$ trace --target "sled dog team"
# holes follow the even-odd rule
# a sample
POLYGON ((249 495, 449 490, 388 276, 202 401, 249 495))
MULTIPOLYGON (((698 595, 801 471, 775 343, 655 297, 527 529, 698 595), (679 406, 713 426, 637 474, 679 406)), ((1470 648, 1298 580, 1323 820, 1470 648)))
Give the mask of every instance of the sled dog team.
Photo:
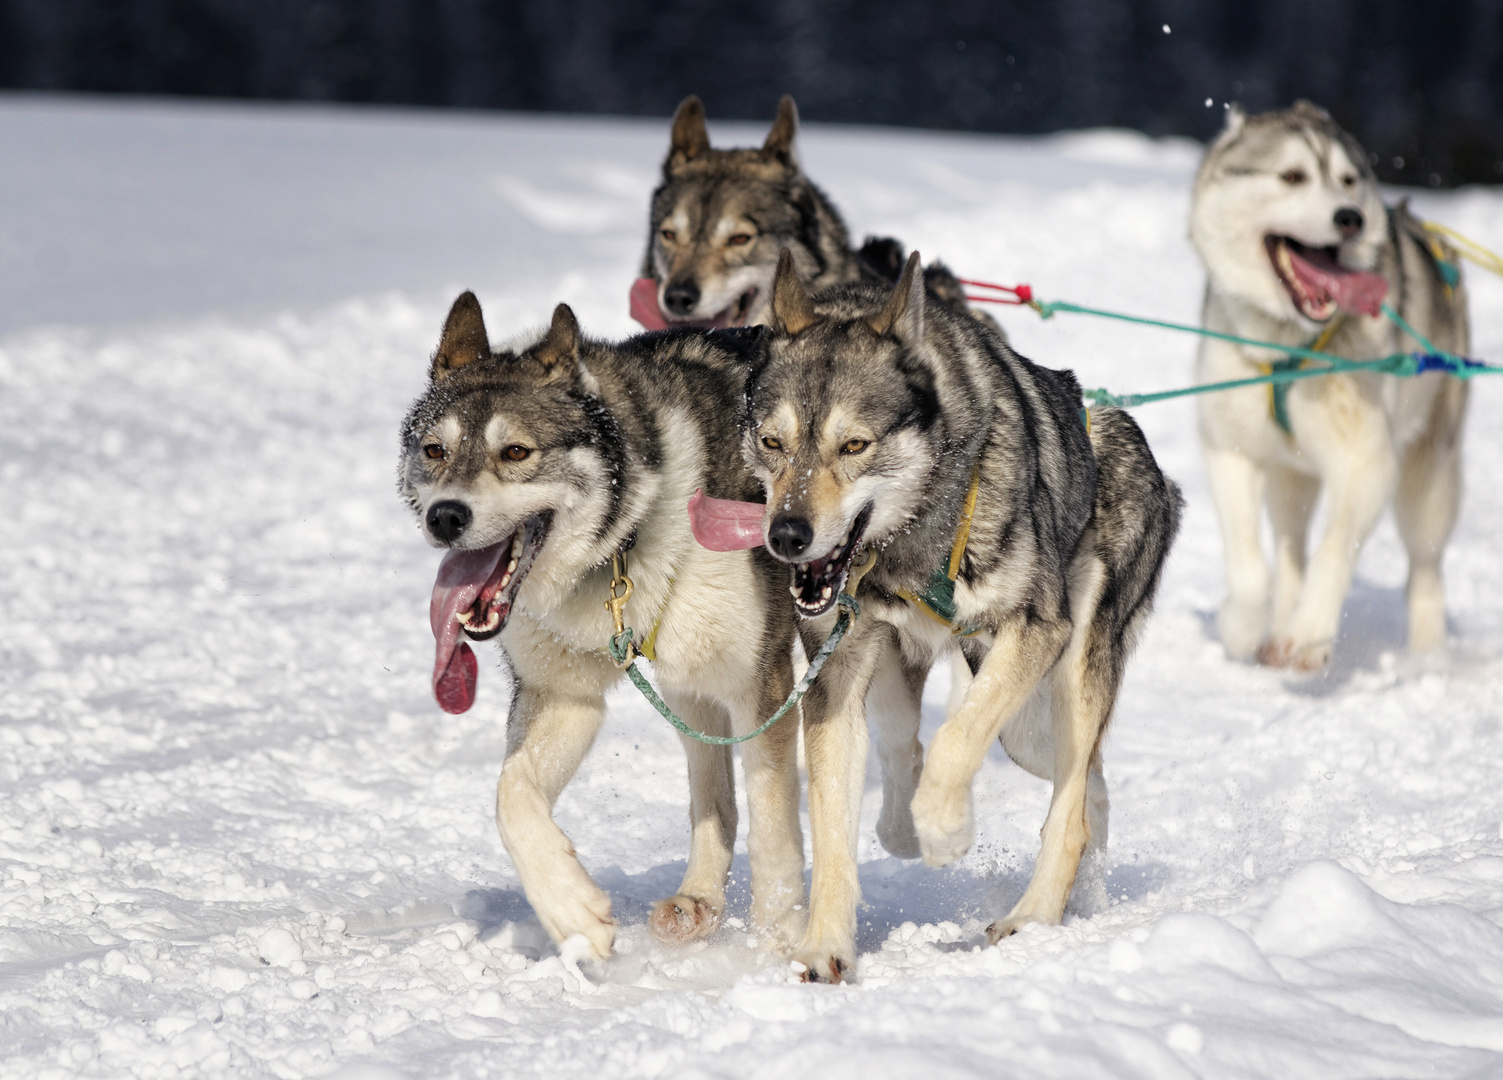
MULTIPOLYGON (((429 386, 403 421, 400 486, 431 544, 446 549, 431 599, 435 697, 452 713, 473 703, 478 665, 466 640, 498 639, 513 676, 506 756, 498 786, 497 825, 536 914, 557 943, 580 934, 601 958, 613 948, 611 902, 582 866, 551 812, 604 722, 606 693, 623 675, 608 649, 622 570, 632 583, 622 611, 665 703, 690 726, 711 737, 752 732, 790 696, 795 636, 812 657, 847 608, 851 627, 789 719, 742 744, 754 926, 814 981, 850 979, 856 963, 857 843, 870 714, 884 787, 877 836, 890 854, 942 867, 966 853, 976 836, 971 785, 993 741, 1054 789, 1032 878, 1019 902, 987 929, 993 943, 1030 922, 1059 923, 1084 854, 1105 846, 1109 808, 1100 748, 1131 650, 1146 619, 1179 519, 1181 497, 1125 411, 1083 404, 1076 377, 1019 357, 991 318, 970 310, 953 274, 884 238, 853 248, 840 215, 798 165, 796 109, 787 97, 760 149, 712 149, 698 99, 677 110, 631 311, 651 331, 617 344, 587 337, 562 303, 542 337, 495 350, 473 294, 455 300, 431 363, 429 386), (965 691, 926 749, 918 741, 921 689, 933 664, 954 659, 965 691), (796 751, 800 723, 805 741, 813 864, 806 898, 796 751)), ((1230 655, 1310 671, 1326 665, 1358 549, 1391 500, 1409 556, 1410 645, 1428 650, 1445 640, 1441 556, 1458 511, 1465 383, 1435 372, 1415 379, 1350 373, 1200 397, 1201 432, 1225 546, 1229 591, 1217 625, 1230 655), (1327 504, 1324 531, 1307 563, 1306 534, 1318 494, 1327 504), (1265 506, 1274 532, 1271 571, 1258 538, 1265 506)), ((1307 104, 1254 118, 1233 110, 1195 180, 1189 233, 1207 268, 1206 327, 1362 360, 1402 349, 1384 302, 1444 350, 1467 351, 1466 296, 1440 248, 1405 209, 1383 205, 1365 154, 1321 109, 1307 104)), ((670 942, 706 937, 721 919, 737 824, 731 748, 684 737, 690 789, 690 858, 677 893, 654 906, 651 930, 670 942)), ((1263 350, 1203 338, 1200 381, 1247 378, 1289 361, 1263 350)))

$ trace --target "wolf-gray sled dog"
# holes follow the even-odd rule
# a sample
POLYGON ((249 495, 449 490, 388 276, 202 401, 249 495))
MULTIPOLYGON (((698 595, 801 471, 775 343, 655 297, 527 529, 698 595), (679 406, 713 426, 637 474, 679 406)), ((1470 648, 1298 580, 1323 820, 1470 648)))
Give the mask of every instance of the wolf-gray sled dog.
MULTIPOLYGON (((632 290, 632 315, 650 330, 676 324, 714 327, 759 325, 766 322, 774 272, 782 251, 790 251, 802 280, 812 289, 859 280, 894 282, 904 264, 901 244, 889 238, 868 238, 860 250, 852 250, 846 225, 831 201, 804 173, 797 155, 798 113, 792 97, 783 96, 771 130, 760 148, 712 149, 701 99, 690 95, 680 105, 673 120, 670 145, 651 204, 648 242, 640 278, 632 290)), ((936 262, 924 271, 928 288, 948 303, 965 308, 963 287, 943 265, 936 262)))
MULTIPOLYGON (((613 557, 625 556, 634 586, 624 612, 639 642, 650 638, 661 695, 687 722, 718 735, 750 731, 781 704, 793 687, 791 657, 795 618, 786 596, 787 569, 762 551, 708 552, 693 541, 684 507, 697 488, 732 499, 757 499, 761 487, 741 460, 739 427, 746 368, 737 333, 664 332, 613 345, 583 338, 568 306, 558 305, 547 333, 525 347, 491 350, 479 303, 467 292, 453 304, 432 362, 429 386, 403 421, 399 485, 431 544, 448 549, 433 597, 436 693, 449 711, 463 711, 473 698, 474 660, 458 637, 497 638, 514 677, 505 760, 498 784, 497 825, 535 912, 557 943, 582 934, 597 956, 608 955, 616 932, 609 898, 591 879, 551 815, 557 797, 577 769, 603 723, 606 691, 622 676, 606 648, 614 627, 605 603, 613 578, 613 557)), ((803 865, 793 724, 780 724, 742 748, 749 807, 754 922, 773 940, 793 944, 802 928, 803 865)), ((691 851, 680 893, 657 904, 650 921, 659 936, 681 941, 710 933, 722 911, 737 819, 730 750, 686 739, 691 797, 691 851)))
MULTIPOLYGON (((1457 517, 1461 498, 1461 438, 1468 384, 1434 371, 1413 379, 1377 374, 1341 374, 1295 382, 1285 393, 1256 387, 1200 397, 1200 431, 1224 543, 1229 594, 1218 615, 1219 632, 1229 655, 1312 672, 1327 666, 1359 550, 1390 501, 1409 560, 1407 592, 1409 646, 1417 652, 1442 646, 1446 635, 1441 558, 1457 517), (1306 539, 1317 498, 1325 494, 1325 528, 1307 564, 1306 539), (1273 573, 1259 539, 1264 506, 1273 528, 1273 573)), ((1347 359, 1366 360, 1417 348, 1379 309, 1383 300, 1441 349, 1465 356, 1469 337, 1466 294, 1460 280, 1448 284, 1442 266, 1457 257, 1429 236, 1404 205, 1385 207, 1363 149, 1320 108, 1302 101, 1290 110, 1250 117, 1232 108, 1223 132, 1207 151, 1194 186, 1189 234, 1208 271, 1202 321, 1208 329, 1295 346, 1317 346, 1347 359)), ((1198 375, 1202 383, 1255 376, 1284 360, 1276 352, 1205 339, 1199 351, 1198 375)))
POLYGON ((1032 882, 1014 908, 988 928, 992 941, 1029 922, 1059 922, 1087 845, 1104 845, 1108 813, 1100 749, 1129 653, 1147 616, 1179 518, 1179 490, 1163 476, 1134 420, 1114 408, 1083 409, 1074 376, 1034 366, 977 321, 925 295, 915 252, 896 287, 845 284, 810 297, 786 256, 774 280, 770 336, 748 384, 744 453, 766 488, 765 539, 770 551, 788 565, 806 650, 827 634, 838 597, 857 567, 859 618, 803 702, 814 862, 809 925, 795 955, 814 979, 841 980, 853 970, 857 887, 856 844, 869 704, 876 715, 884 789, 878 837, 891 853, 941 866, 961 856, 974 841, 971 783, 995 738, 1019 764, 1055 785, 1032 882), (925 755, 918 741, 919 693, 930 664, 959 637, 975 677, 958 711, 943 724, 925 755), (900 664, 880 662, 896 651, 900 664))

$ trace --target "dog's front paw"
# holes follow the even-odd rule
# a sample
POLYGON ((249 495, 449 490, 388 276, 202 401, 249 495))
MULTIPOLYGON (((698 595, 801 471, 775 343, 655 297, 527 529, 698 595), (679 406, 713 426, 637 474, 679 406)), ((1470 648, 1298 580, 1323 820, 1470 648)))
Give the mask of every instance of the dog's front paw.
POLYGON ((837 949, 825 948, 800 948, 792 958, 796 970, 800 969, 800 979, 805 982, 834 984, 844 982, 854 977, 854 947, 837 949))
POLYGON ((581 935, 588 941, 595 956, 602 959, 611 955, 616 927, 610 897, 591 884, 589 892, 583 891, 561 899, 556 898, 552 904, 546 905, 547 913, 533 905, 555 942, 561 943, 576 935, 581 935))
POLYGON ((1251 660, 1261 652, 1267 627, 1267 615, 1262 605, 1254 605, 1227 600, 1222 606, 1217 617, 1218 634, 1229 657, 1238 660, 1251 660))
POLYGON ((920 857, 923 853, 915 827, 911 807, 897 798, 890 798, 884 793, 884 800, 876 827, 877 836, 883 847, 889 854, 902 859, 912 859, 920 857))
POLYGON ((974 822, 969 788, 947 789, 921 783, 912 803, 912 817, 923 860, 929 866, 942 867, 961 857, 968 851, 974 840, 974 822))
POLYGON ((1301 645, 1288 638, 1279 637, 1270 639, 1257 650, 1257 661, 1264 666, 1293 669, 1298 672, 1309 674, 1317 673, 1324 670, 1330 662, 1332 650, 1330 642, 1319 642, 1301 645))
POLYGON ((649 919, 649 925, 653 934, 662 941, 679 944, 700 939, 709 935, 719 923, 720 913, 706 901, 680 894, 656 903, 649 919))

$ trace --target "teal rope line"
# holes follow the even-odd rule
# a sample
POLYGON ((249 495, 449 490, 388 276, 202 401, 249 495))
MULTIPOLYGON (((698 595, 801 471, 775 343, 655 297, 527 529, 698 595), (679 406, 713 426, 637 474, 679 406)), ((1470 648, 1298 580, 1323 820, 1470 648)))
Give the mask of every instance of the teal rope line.
POLYGON ((1343 372, 1367 372, 1407 377, 1430 371, 1444 371, 1463 380, 1477 375, 1503 373, 1503 368, 1440 351, 1386 303, 1382 305, 1383 313, 1427 350, 1423 354, 1397 353, 1372 361, 1351 361, 1326 352, 1274 343, 1170 321, 1129 315, 1062 301, 1028 303, 1046 320, 1058 312, 1076 313, 1173 330, 1324 363, 1326 368, 1275 370, 1259 376, 1152 393, 1116 395, 1105 389, 1084 389, 1083 396, 1095 404, 1124 408, 1187 396, 1226 391, 1251 386, 1285 383, 1343 372))
MULTIPOLYGON (((1087 389, 1082 391, 1083 396, 1095 404, 1126 408, 1170 399, 1273 383, 1289 383, 1301 379, 1320 377, 1344 371, 1364 371, 1401 376, 1416 374, 1419 366, 1415 358, 1408 354, 1399 353, 1378 360, 1361 362, 1347 361, 1322 369, 1298 369, 1276 370, 1264 375, 1151 393, 1116 395, 1104 389, 1087 389)), ((1327 361, 1341 359, 1316 353, 1327 361)), ((1463 378, 1480 372, 1469 369, 1463 378)))
MULTIPOLYGON (((848 631, 861 608, 853 596, 843 592, 837 596, 837 603, 842 610, 831 633, 811 660, 808 669, 784 703, 770 718, 754 731, 743 735, 727 737, 709 735, 698 731, 677 716, 661 698, 638 668, 635 657, 625 669, 629 678, 647 700, 670 724, 686 736, 706 744, 721 746, 734 745, 748 741, 764 733, 781 720, 801 699, 812 685, 828 659, 848 631)), ((624 663, 631 652, 633 631, 629 626, 619 635, 612 635, 609 644, 610 653, 618 665, 624 663)))
POLYGON ((1400 315, 1385 302, 1381 306, 1382 312, 1402 330, 1422 346, 1429 354, 1443 355, 1428 339, 1414 328, 1400 315))
POLYGON ((1195 326, 1156 319, 1128 315, 1074 304, 1066 301, 1036 302, 1032 304, 1044 320, 1050 318, 1057 312, 1077 313, 1185 332, 1247 346, 1266 349, 1288 355, 1321 361, 1354 363, 1329 354, 1301 347, 1284 345, 1234 335, 1195 326))

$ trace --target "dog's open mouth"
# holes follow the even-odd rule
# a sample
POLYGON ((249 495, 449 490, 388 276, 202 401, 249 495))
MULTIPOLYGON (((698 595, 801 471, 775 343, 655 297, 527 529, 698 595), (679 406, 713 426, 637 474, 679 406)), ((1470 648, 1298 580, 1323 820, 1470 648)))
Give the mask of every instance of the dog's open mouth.
POLYGON ((1265 244, 1273 268, 1300 313, 1314 322, 1326 322, 1340 309, 1372 316, 1379 315, 1388 290, 1388 282, 1378 274, 1341 267, 1336 246, 1312 247, 1286 236, 1268 235, 1265 244))
POLYGON ((493 546, 497 553, 493 568, 470 607, 456 612, 455 616, 464 632, 473 641, 483 641, 492 638, 504 628, 515 597, 540 550, 547 531, 545 518, 540 515, 528 519, 518 528, 509 541, 493 546))
POLYGON ((430 603, 430 623, 437 642, 432 686, 439 705, 451 714, 464 712, 473 704, 477 665, 467 643, 460 641, 460 633, 478 642, 496 636, 504 628, 521 585, 530 570, 547 537, 552 512, 529 516, 506 541, 476 550, 450 549, 440 564, 430 603))
POLYGON ((824 557, 806 562, 793 564, 791 591, 796 609, 801 616, 808 618, 818 617, 833 608, 838 595, 845 587, 856 552, 860 549, 872 510, 870 503, 857 516, 842 541, 824 557))

